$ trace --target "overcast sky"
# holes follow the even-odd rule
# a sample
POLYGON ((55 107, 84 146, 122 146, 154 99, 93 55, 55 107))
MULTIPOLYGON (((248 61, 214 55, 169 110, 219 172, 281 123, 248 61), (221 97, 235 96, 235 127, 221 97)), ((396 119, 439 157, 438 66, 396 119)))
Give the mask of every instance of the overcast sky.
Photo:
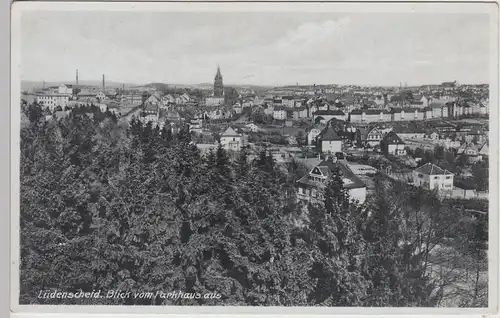
POLYGON ((103 73, 111 81, 130 83, 159 82, 177 84, 192 84, 212 82, 219 63, 226 84, 284 85, 289 84, 324 84, 397 85, 401 82, 416 85, 456 80, 461 83, 487 83, 489 79, 489 20, 486 14, 367 13, 221 13, 69 12, 24 12, 22 18, 22 80, 74 81, 75 69, 79 69, 80 80, 100 80, 103 73))

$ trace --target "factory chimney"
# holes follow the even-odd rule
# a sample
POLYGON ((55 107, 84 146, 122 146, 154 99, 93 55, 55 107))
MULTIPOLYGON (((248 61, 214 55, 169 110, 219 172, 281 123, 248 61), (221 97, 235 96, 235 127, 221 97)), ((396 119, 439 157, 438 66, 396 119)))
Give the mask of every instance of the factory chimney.
POLYGON ((76 69, 76 86, 80 85, 79 84, 78 77, 78 69, 76 69))

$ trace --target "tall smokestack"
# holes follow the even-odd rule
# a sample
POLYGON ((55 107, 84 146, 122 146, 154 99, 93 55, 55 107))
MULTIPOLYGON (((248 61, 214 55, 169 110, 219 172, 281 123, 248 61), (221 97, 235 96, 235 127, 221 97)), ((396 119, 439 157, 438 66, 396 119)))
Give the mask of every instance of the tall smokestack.
POLYGON ((102 88, 104 91, 105 87, 105 76, 103 73, 102 78, 102 88))
POLYGON ((78 82, 78 69, 76 69, 76 85, 77 87, 79 83, 78 82))

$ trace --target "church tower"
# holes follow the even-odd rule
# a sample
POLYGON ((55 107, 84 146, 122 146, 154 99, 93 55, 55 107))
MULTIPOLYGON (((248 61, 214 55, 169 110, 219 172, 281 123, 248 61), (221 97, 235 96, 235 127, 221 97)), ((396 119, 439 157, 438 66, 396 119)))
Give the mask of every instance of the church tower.
POLYGON ((223 83, 223 79, 220 71, 220 67, 218 65, 217 70, 217 72, 214 81, 214 97, 223 97, 224 90, 223 83))

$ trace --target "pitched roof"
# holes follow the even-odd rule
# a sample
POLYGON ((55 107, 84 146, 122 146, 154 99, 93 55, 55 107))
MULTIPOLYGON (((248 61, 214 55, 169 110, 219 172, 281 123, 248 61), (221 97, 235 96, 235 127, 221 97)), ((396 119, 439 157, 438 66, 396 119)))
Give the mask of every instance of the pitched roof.
POLYGON ((345 115, 344 112, 343 112, 339 110, 319 110, 315 112, 314 115, 332 115, 343 116, 345 115))
POLYGON ((228 127, 225 131, 221 136, 228 137, 240 137, 240 136, 232 127, 228 127))
POLYGON ((395 132, 391 131, 385 135, 383 139, 386 144, 405 144, 401 139, 395 132))
POLYGON ((443 169, 434 164, 430 163, 428 163, 414 170, 417 172, 429 175, 450 175, 454 174, 445 169, 443 169))
MULTIPOLYGON (((344 184, 345 189, 360 188, 365 188, 366 186, 362 180, 352 172, 352 170, 346 165, 338 161, 334 162, 331 160, 326 160, 318 164, 312 171, 317 168, 322 174, 330 178, 334 169, 338 168, 343 178, 350 179, 351 183, 344 184)), ((316 186, 323 189, 326 185, 325 183, 317 182, 309 179, 309 173, 296 182, 316 186)))
POLYGON ((321 134, 322 139, 323 141, 327 141, 342 140, 342 139, 333 128, 330 124, 321 134))
POLYGON ((367 109, 363 111, 366 113, 364 114, 371 115, 379 115, 381 113, 388 114, 389 112, 384 109, 367 109))

